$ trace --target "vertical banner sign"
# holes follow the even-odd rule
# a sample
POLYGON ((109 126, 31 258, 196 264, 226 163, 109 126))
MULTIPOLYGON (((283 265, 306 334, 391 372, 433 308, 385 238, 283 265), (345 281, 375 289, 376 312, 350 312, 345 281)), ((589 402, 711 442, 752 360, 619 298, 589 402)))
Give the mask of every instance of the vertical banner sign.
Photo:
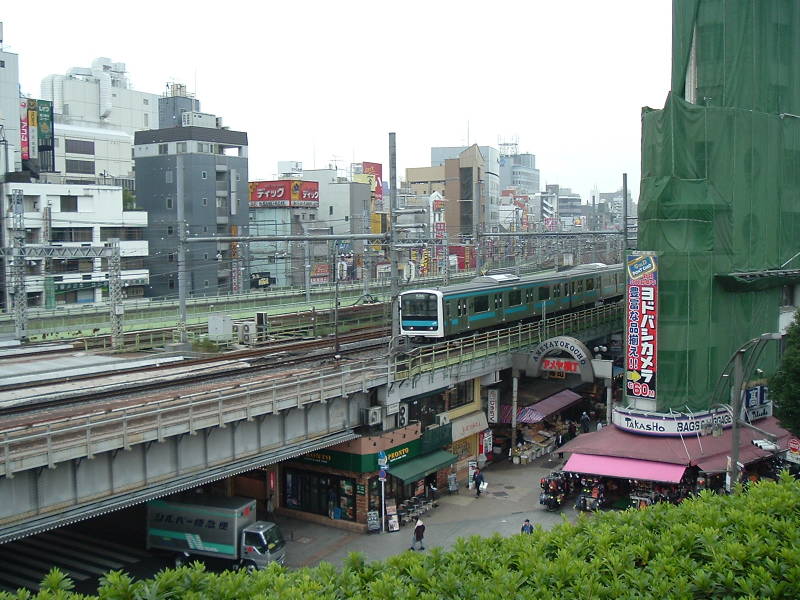
POLYGON ((28 111, 27 100, 23 99, 20 102, 20 136, 21 158, 23 160, 30 160, 30 148, 28 126, 28 111))
POLYGON ((487 415, 489 423, 498 423, 498 400, 499 390, 495 389, 487 389, 487 415))
POLYGON ((27 99, 28 123, 28 131, 29 155, 31 159, 38 159, 38 140, 39 136, 38 131, 38 112, 37 101, 34 99, 27 99))
POLYGON ((626 394, 629 398, 656 399, 658 303, 658 257, 651 253, 639 252, 628 254, 626 258, 627 276, 626 347, 626 394))

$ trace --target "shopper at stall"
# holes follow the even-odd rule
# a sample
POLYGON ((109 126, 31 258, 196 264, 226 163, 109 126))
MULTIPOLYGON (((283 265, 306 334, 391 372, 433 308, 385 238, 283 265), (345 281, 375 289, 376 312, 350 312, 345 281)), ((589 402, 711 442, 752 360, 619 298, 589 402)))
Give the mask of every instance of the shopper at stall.
POLYGON ((580 417, 580 421, 583 433, 588 433, 590 430, 590 422, 591 420, 588 414, 584 411, 580 417))
POLYGON ((526 534, 532 534, 534 529, 529 519, 525 519, 525 520, 521 528, 521 533, 526 534))
POLYGON ((410 550, 413 551, 416 549, 416 545, 418 542, 421 550, 425 550, 423 543, 424 536, 425 530, 425 526, 421 518, 417 517, 416 524, 412 533, 412 544, 410 550))
POLYGON ((485 482, 484 477, 480 469, 476 469, 473 475, 473 483, 475 487, 476 491, 476 497, 480 497, 481 491, 481 487, 485 482))

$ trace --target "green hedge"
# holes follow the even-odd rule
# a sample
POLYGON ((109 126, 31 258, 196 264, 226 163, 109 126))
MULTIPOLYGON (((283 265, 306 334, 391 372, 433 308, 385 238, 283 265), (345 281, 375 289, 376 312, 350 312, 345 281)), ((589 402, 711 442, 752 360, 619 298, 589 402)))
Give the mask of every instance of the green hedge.
POLYGON ((55 569, 44 579, 41 593, 0 594, 0 600, 97 598, 105 600, 164 599, 210 599, 419 600, 466 599, 472 600, 563 599, 782 598, 800 598, 800 483, 785 474, 779 483, 767 482, 755 484, 745 493, 723 497, 707 493, 676 506, 661 504, 642 510, 598 514, 580 518, 576 523, 565 522, 548 531, 539 529, 530 535, 461 538, 450 552, 435 548, 427 553, 403 553, 382 562, 367 562, 361 554, 351 554, 340 570, 325 562, 317 567, 290 571, 276 566, 261 572, 206 573, 200 564, 161 572, 149 580, 135 581, 121 572, 109 572, 95 596, 88 597, 72 593, 72 582, 55 569))

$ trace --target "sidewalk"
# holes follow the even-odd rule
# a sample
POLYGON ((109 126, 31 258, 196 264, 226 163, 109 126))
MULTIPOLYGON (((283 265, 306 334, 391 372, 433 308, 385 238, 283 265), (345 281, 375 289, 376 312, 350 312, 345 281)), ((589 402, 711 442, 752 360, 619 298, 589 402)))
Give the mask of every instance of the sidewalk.
MULTIPOLYGON (((488 464, 483 472, 488 484, 488 490, 477 499, 473 490, 461 489, 459 494, 449 495, 443 494, 439 501, 439 506, 422 518, 426 526, 425 549, 437 546, 450 548, 458 538, 474 535, 489 536, 495 533, 507 536, 519 533, 523 521, 527 518, 547 529, 561 522, 563 513, 571 520, 577 517, 571 503, 566 504, 562 512, 548 512, 539 504, 540 478, 561 467, 565 461, 554 453, 525 465, 515 465, 507 461, 497 464, 488 464)), ((406 525, 397 532, 378 534, 355 534, 331 527, 279 516, 278 521, 287 540, 287 567, 313 566, 324 560, 338 567, 350 552, 363 552, 368 560, 381 560, 408 550, 411 544, 412 527, 406 525)))

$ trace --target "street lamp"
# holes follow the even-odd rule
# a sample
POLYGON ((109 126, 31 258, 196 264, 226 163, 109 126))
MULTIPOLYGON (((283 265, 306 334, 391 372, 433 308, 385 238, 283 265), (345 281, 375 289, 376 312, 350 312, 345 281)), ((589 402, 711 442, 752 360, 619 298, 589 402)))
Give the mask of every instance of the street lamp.
MULTIPOLYGON (((726 483, 726 490, 730 492, 734 484, 738 479, 739 446, 740 442, 740 424, 756 430, 774 440, 775 436, 741 420, 745 377, 754 367, 767 341, 781 339, 781 333, 765 333, 746 342, 736 350, 729 360, 718 380, 718 384, 727 373, 728 369, 733 365, 733 379, 730 392, 730 405, 721 405, 730 412, 732 418, 730 463, 727 470, 726 483), (742 357, 747 351, 753 349, 745 366, 742 357)), ((712 404, 712 408, 720 404, 712 404)), ((716 396, 716 386, 715 393, 711 400, 716 396)))

